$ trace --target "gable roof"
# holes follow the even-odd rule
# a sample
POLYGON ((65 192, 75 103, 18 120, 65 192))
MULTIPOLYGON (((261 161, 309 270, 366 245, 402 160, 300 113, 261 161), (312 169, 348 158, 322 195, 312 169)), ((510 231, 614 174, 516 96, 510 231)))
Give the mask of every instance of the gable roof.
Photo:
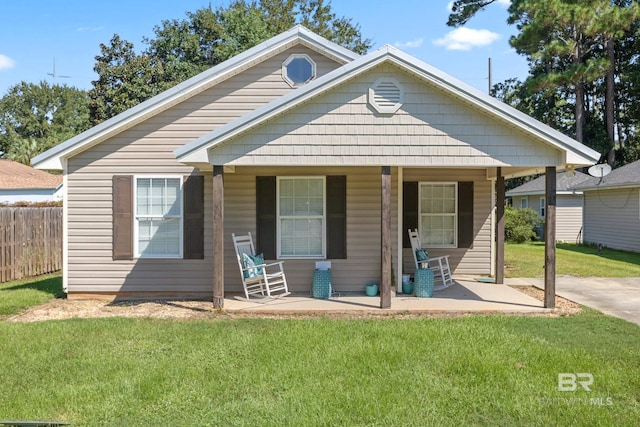
POLYGON ((179 161, 186 163, 199 164, 209 163, 208 151, 242 133, 246 132, 278 115, 290 110, 311 98, 326 92, 340 84, 365 72, 382 63, 387 61, 445 91, 450 95, 473 105, 493 116, 505 120, 511 125, 541 140, 554 147, 567 153, 566 165, 586 165, 593 164, 600 158, 600 154, 571 138, 482 92, 387 44, 378 50, 358 58, 294 91, 287 94, 175 150, 174 153, 179 161))
POLYGON ((640 187, 640 160, 639 160, 613 170, 607 175, 602 178, 596 177, 592 177, 576 186, 575 188, 587 191, 588 190, 595 190, 605 188, 612 189, 610 188, 640 187))
POLYGON ((14 161, 4 159, 0 159, 0 190, 33 189, 57 189, 62 183, 63 175, 53 175, 48 173, 14 161))
MULTIPOLYGON (((567 176, 566 171, 556 171, 556 192, 559 194, 574 194, 573 187, 590 179, 590 176, 576 170, 573 176, 567 176)), ((506 196, 511 197, 515 196, 536 195, 544 195, 546 191, 546 180, 544 175, 543 175, 506 192, 506 196)))
POLYGON ((62 159, 70 157, 90 147, 127 129, 136 124, 237 74, 252 65, 258 63, 279 52, 297 44, 302 44, 327 56, 340 63, 344 63, 354 60, 359 55, 328 40, 312 32, 301 25, 297 25, 291 29, 251 48, 187 80, 164 92, 155 96, 56 146, 32 159, 32 163, 35 167, 43 169, 63 169, 63 163, 62 159))

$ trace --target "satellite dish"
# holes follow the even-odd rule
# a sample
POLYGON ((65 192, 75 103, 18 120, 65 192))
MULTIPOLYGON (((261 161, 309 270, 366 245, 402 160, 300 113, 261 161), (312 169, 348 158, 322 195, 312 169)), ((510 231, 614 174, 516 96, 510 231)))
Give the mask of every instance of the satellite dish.
POLYGON ((605 163, 606 164, 597 164, 593 166, 591 166, 588 170, 589 175, 596 177, 602 178, 610 173, 612 169, 609 165, 605 163))

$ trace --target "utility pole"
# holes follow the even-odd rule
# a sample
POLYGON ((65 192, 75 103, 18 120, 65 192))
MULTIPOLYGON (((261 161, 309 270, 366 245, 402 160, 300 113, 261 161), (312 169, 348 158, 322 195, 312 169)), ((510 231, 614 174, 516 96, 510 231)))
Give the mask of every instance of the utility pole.
POLYGON ((492 60, 490 56, 488 59, 488 93, 491 97, 492 93, 492 60))

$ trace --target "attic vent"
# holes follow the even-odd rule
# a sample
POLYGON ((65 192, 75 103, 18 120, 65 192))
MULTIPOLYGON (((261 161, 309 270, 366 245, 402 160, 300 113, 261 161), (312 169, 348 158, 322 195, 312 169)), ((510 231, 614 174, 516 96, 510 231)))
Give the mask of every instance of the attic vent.
POLYGON ((404 90, 398 81, 393 78, 379 78, 369 90, 369 102, 379 113, 388 114, 395 113, 402 105, 404 101, 404 90))

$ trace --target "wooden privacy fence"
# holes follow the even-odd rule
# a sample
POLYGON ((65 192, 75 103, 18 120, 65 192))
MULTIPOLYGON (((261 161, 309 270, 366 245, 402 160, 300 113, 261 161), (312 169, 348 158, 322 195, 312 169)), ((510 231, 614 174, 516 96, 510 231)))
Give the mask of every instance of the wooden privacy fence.
POLYGON ((1 207, 0 212, 0 283, 59 271, 62 267, 62 207, 1 207))

